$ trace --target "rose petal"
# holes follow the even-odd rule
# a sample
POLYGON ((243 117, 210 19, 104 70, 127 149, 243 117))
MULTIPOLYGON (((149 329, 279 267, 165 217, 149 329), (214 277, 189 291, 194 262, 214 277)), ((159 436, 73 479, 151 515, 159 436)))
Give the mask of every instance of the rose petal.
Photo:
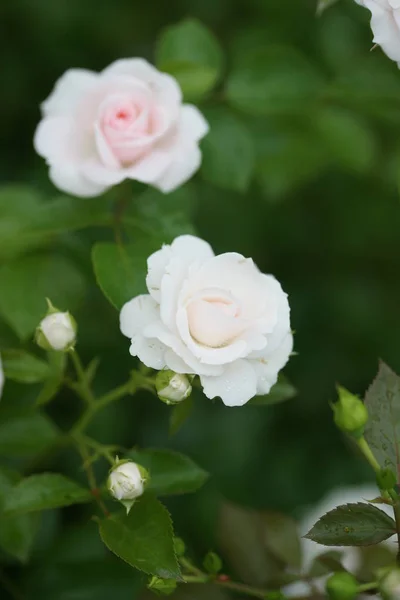
POLYGON ((184 104, 181 109, 181 117, 180 124, 186 135, 196 142, 202 139, 209 131, 209 124, 196 106, 189 104, 184 104))
POLYGON ((386 7, 382 6, 375 1, 377 0, 364 0, 364 6, 371 11, 371 27, 374 34, 373 40, 376 44, 380 45, 389 58, 397 62, 400 62, 400 30, 396 20, 394 10, 389 5, 386 7))
POLYGON ((226 406, 242 406, 256 395, 257 387, 257 378, 254 370, 249 361, 240 359, 224 367, 223 375, 211 377, 202 375, 200 378, 204 393, 208 398, 212 399, 219 396, 226 406))
POLYGON ((169 193, 173 191, 190 179, 193 174, 197 171, 201 163, 201 153, 198 147, 194 144, 184 144, 182 143, 170 148, 171 164, 170 168, 153 184, 164 193, 169 193))
POLYGON ((49 173, 49 177, 56 187, 65 192, 80 197, 93 197, 101 194, 108 188, 102 184, 87 180, 78 165, 65 163, 67 164, 59 164, 51 166, 49 173))
POLYGON ((150 295, 138 295, 123 306, 120 315, 120 329, 123 334, 129 338, 131 338, 138 333, 143 331, 144 328, 149 324, 159 319, 159 310, 157 304, 150 295))
POLYGON ((99 76, 97 73, 83 69, 70 69, 61 76, 56 83, 52 92, 48 98, 42 103, 41 107, 44 115, 49 116, 53 116, 71 115, 75 110, 77 105, 85 95, 89 93, 94 89, 98 82, 99 76))
POLYGON ((159 304, 161 296, 161 281, 172 254, 171 246, 165 244, 162 249, 152 254, 147 261, 148 273, 146 279, 146 283, 149 293, 159 304))
POLYGON ((139 358, 147 367, 159 370, 165 369, 166 364, 165 357, 166 346, 158 340, 145 338, 141 334, 137 334, 132 337, 130 349, 130 353, 131 355, 139 358))
POLYGON ((249 361, 254 369, 257 376, 257 394, 261 395, 268 394, 271 388, 277 381, 279 372, 286 364, 292 352, 293 346, 293 337, 291 333, 288 333, 279 347, 270 354, 266 354, 264 358, 260 358, 249 361))

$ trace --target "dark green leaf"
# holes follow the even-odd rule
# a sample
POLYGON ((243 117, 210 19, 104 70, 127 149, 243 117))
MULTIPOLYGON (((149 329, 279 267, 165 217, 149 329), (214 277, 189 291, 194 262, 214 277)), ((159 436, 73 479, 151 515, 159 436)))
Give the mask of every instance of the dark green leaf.
POLYGON ((320 577, 329 573, 341 571, 345 570, 341 562, 342 557, 342 553, 335 551, 328 551, 317 556, 313 561, 308 573, 308 577, 315 578, 320 577))
POLYGON ((318 0, 317 7, 317 15, 319 16, 328 8, 337 2, 339 0, 318 0))
POLYGON ((390 537, 396 533, 396 526, 394 520, 384 512, 371 504, 359 503, 340 506, 324 515, 313 527, 305 537, 323 545, 330 546, 366 546, 376 544, 390 537))
POLYGON ((5 551, 22 562, 27 562, 33 545, 38 523, 37 515, 24 515, 12 516, 4 514, 4 506, 9 494, 14 486, 19 480, 21 476, 17 472, 4 469, 0 469, 0 547, 5 551))
POLYGON ((182 454, 170 450, 154 449, 147 449, 145 450, 133 450, 129 451, 128 456, 138 463, 145 467, 150 472, 150 480, 149 489, 158 495, 184 494, 196 491, 203 485, 208 477, 208 474, 188 457, 182 454))
POLYGON ((263 396, 257 396, 252 399, 249 404, 254 405, 260 405, 264 406, 269 405, 280 403, 291 399, 297 395, 297 390, 288 380, 284 375, 280 374, 277 382, 272 388, 268 394, 263 396))
POLYGON ((186 421, 189 417, 193 409, 193 400, 191 396, 190 396, 185 400, 172 407, 171 408, 169 424, 169 434, 172 436, 176 434, 182 427, 186 421))
POLYGON ((10 350, 2 352, 3 367, 6 378, 15 381, 28 384, 37 383, 42 381, 48 378, 51 372, 49 365, 44 361, 29 353, 22 350, 10 350))
POLYGON ((106 297, 117 309, 121 309, 123 305, 134 297, 143 293, 147 293, 146 283, 148 250, 144 245, 142 249, 139 244, 121 246, 109 243, 98 243, 93 247, 92 254, 92 259, 97 282, 106 297))
POLYGON ((8 259, 29 249, 41 247, 45 245, 57 234, 91 226, 105 225, 111 222, 112 214, 109 205, 109 200, 105 197, 81 200, 82 198, 62 197, 49 201, 45 200, 41 195, 28 187, 20 185, 8 185, 0 188, 0 257, 8 259))
POLYGON ((128 515, 124 512, 110 516, 100 522, 100 534, 107 547, 118 556, 132 566, 148 574, 156 575, 162 578, 176 578, 180 576, 179 568, 174 551, 172 523, 168 512, 163 505, 152 496, 148 495, 135 502, 128 515))
POLYGON ((203 158, 202 163, 202 173, 207 181, 221 187, 238 191, 246 191, 250 184, 255 164, 255 151, 252 136, 240 119, 225 109, 216 109, 205 114, 210 126, 210 131, 202 143, 203 158))
POLYGON ((21 339, 27 339, 32 334, 47 310, 46 297, 50 298, 55 306, 61 309, 73 311, 82 298, 86 287, 85 280, 80 270, 69 260, 62 256, 41 254, 21 258, 5 265, 0 268, 0 313, 4 319, 16 332, 21 339))
POLYGON ((52 473, 41 473, 43 474, 33 475, 20 481, 9 493, 5 502, 4 510, 9 513, 25 513, 67 506, 74 504, 90 502, 93 498, 89 490, 82 487, 73 481, 60 474, 52 473))
POLYGON ((54 443, 58 436, 59 432, 55 425, 46 416, 36 412, 30 412, 23 415, 10 418, 6 420, 2 420, 0 424, 0 455, 17 457, 35 455, 39 454, 54 443))
POLYGON ((392 469, 394 473, 398 473, 400 465, 399 453, 400 435, 400 377, 391 370, 385 363, 381 362, 379 368, 378 374, 365 395, 365 404, 368 410, 369 418, 365 432, 365 437, 371 448, 377 460, 382 468, 388 467, 392 469))
POLYGON ((302 558, 301 546, 296 523, 291 517, 280 513, 272 512, 267 512, 262 515, 264 526, 264 537, 265 543, 268 549, 274 556, 282 561, 286 565, 296 568, 301 568, 302 558))
POLYGON ((235 107, 251 114, 272 114, 290 112, 300 112, 316 99, 321 87, 321 77, 302 55, 292 48, 276 46, 277 47, 266 47, 248 54, 244 60, 233 70, 228 80, 227 94, 229 102, 235 107))
POLYGON ((49 361, 50 375, 41 390, 36 400, 36 404, 39 406, 44 405, 51 401, 57 394, 63 383, 65 369, 67 361, 67 355, 62 352, 49 352, 48 355, 49 361))
POLYGON ((223 60, 222 52, 216 39, 210 31, 199 21, 192 19, 187 19, 176 25, 171 26, 165 30, 158 43, 156 51, 156 62, 158 67, 174 76, 180 85, 184 95, 188 99, 194 99, 199 98, 212 89, 219 78, 221 73, 223 60))

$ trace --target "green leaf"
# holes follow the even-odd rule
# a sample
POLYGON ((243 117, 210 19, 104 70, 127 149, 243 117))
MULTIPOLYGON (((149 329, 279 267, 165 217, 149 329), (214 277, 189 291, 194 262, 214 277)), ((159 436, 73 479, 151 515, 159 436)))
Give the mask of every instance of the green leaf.
POLYGON ((10 492, 15 484, 19 481, 20 477, 19 473, 1 468, 0 471, 0 547, 9 554, 22 562, 26 562, 30 556, 38 524, 37 515, 24 515, 12 516, 4 514, 4 506, 10 492))
POLYGON ((326 108, 316 112, 313 118, 313 123, 320 138, 330 156, 340 167, 361 173, 368 172, 371 168, 375 159, 376 143, 373 133, 368 124, 359 117, 341 109, 330 108, 326 108))
POLYGON ((335 4, 338 0, 318 0, 316 12, 317 16, 321 16, 324 11, 335 4))
POLYGON ((254 405, 265 406, 280 403, 291 399, 297 395, 297 390, 288 380, 284 375, 280 374, 277 382, 270 390, 269 394, 261 396, 257 396, 252 399, 249 404, 254 405))
POLYGON ((22 415, 0 421, 0 455, 9 457, 11 456, 15 457, 35 455, 39 454, 54 443, 58 436, 59 432, 55 425, 45 416, 37 412, 30 412, 22 415))
POLYGON ((202 143, 203 158, 202 163, 202 174, 207 181, 223 188, 244 192, 250 185, 255 165, 255 150, 252 137, 249 131, 239 118, 225 109, 215 109, 204 113, 210 125, 210 131, 202 143))
POLYGON ((149 471, 150 477, 149 489, 158 495, 162 495, 181 494, 194 492, 200 488, 208 478, 208 474, 191 459, 184 455, 174 451, 158 449, 148 449, 144 450, 130 450, 127 456, 144 467, 149 471))
POLYGON ((193 399, 191 395, 187 399, 181 402, 176 405, 171 407, 170 411, 169 430, 169 434, 172 436, 177 434, 189 417, 193 409, 193 399))
POLYGON ((159 40, 156 50, 156 63, 159 69, 167 72, 175 77, 180 85, 186 99, 198 99, 211 90, 218 80, 221 74, 223 61, 223 55, 217 40, 211 32, 201 23, 194 19, 186 19, 180 23, 167 28, 159 40))
POLYGON ((113 515, 100 521, 100 534, 103 541, 110 550, 133 567, 152 575, 156 575, 162 578, 179 578, 180 573, 174 550, 172 523, 168 512, 163 505, 150 495, 146 495, 135 502, 128 515, 124 512, 113 515))
POLYGON ((92 254, 92 260, 97 283, 109 301, 119 310, 128 301, 139 294, 147 293, 146 283, 147 267, 147 259, 150 253, 143 244, 143 248, 138 244, 120 246, 112 243, 98 243, 93 247, 92 254))
POLYGON ((5 502, 4 511, 10 513, 25 513, 57 508, 82 503, 90 502, 93 498, 89 490, 84 488, 73 481, 60 474, 52 473, 41 473, 43 474, 33 475, 21 480, 9 493, 5 502))
POLYGON ((6 378, 15 381, 28 384, 37 383, 42 381, 48 378, 51 372, 49 365, 44 361, 31 354, 22 350, 8 350, 2 352, 2 356, 4 372, 6 378))
POLYGON ((23 341, 31 336, 46 312, 47 308, 45 298, 49 297, 55 305, 63 309, 73 311, 81 300, 85 291, 86 283, 81 271, 69 260, 63 256, 39 254, 26 257, 23 257, 5 265, 0 268, 0 313, 4 319, 15 331, 23 341))
POLYGON ((234 68, 228 80, 227 91, 227 98, 231 105, 250 114, 263 115, 290 112, 298 113, 309 107, 309 104, 315 100, 321 88, 321 78, 319 74, 300 53, 289 47, 276 46, 262 48, 248 54, 244 60, 234 68))
POLYGON ((36 400, 36 405, 41 406, 46 404, 52 400, 57 394, 62 386, 64 378, 64 374, 67 362, 67 355, 62 352, 48 352, 50 373, 36 400))
POLYGON ((100 226, 109 224, 112 219, 112 212, 110 208, 110 201, 107 197, 84 199, 63 196, 53 200, 46 200, 37 192, 29 187, 21 185, 7 185, 0 188, 0 258, 9 259, 29 249, 42 247, 49 243, 55 235, 91 226, 100 226))
POLYGON ((396 533, 396 525, 393 519, 384 512, 371 504, 359 503, 354 504, 348 504, 340 506, 324 515, 313 527, 305 537, 320 544, 327 546, 365 546, 377 544, 390 537, 396 533))
POLYGON ((369 418, 365 431, 365 437, 381 467, 391 468, 398 476, 400 465, 399 453, 400 449, 400 377, 389 368, 385 363, 381 362, 377 376, 367 391, 365 397, 365 404, 368 410, 369 418))
POLYGON ((329 573, 343 571, 345 570, 341 562, 343 555, 341 552, 335 551, 328 551, 319 555, 314 559, 312 564, 307 575, 311 578, 315 578, 320 577, 329 573))
POLYGON ((296 568, 300 568, 302 561, 302 551, 296 523, 291 517, 277 512, 267 512, 262 515, 264 526, 264 535, 265 543, 268 549, 274 556, 282 561, 286 565, 296 568))

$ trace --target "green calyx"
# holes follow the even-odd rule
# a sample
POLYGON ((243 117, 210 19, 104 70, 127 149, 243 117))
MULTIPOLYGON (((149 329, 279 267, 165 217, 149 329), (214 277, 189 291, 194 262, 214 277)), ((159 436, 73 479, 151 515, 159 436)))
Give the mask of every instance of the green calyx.
POLYGON ((334 421, 339 429, 357 439, 361 438, 364 433, 365 427, 368 421, 368 411, 362 400, 342 387, 338 387, 339 400, 332 406, 334 414, 334 421))

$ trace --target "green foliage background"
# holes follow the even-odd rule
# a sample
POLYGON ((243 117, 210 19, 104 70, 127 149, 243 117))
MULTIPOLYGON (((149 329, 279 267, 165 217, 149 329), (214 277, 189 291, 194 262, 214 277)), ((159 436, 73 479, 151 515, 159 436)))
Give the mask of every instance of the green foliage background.
MULTIPOLYGON (((39 117, 39 103, 48 95, 56 79, 70 66, 100 70, 120 57, 142 56, 154 61, 157 42, 165 28, 191 16, 212 30, 222 48, 221 57, 212 45, 207 56, 198 58, 220 71, 212 93, 198 94, 199 73, 184 73, 191 94, 211 123, 211 134, 203 141, 204 159, 202 170, 180 192, 164 197, 134 187, 133 205, 137 197, 142 217, 163 225, 171 236, 193 228, 219 252, 234 250, 253 257, 262 270, 276 274, 290 297, 297 355, 285 370, 298 391, 297 397, 277 406, 227 409, 196 394, 194 414, 174 438, 167 437, 169 409, 147 393, 112 406, 93 423, 92 434, 103 442, 156 447, 165 446, 185 452, 212 475, 200 493, 167 501, 179 534, 187 539, 192 552, 201 554, 220 545, 216 538, 221 504, 225 499, 248 507, 286 511, 297 515, 334 485, 364 481, 370 473, 333 427, 328 401, 334 398, 336 382, 362 394, 376 372, 378 356, 400 371, 400 279, 400 207, 398 191, 400 160, 400 72, 379 49, 373 51, 367 13, 350 0, 342 0, 316 19, 316 0, 170 0, 98 2, 93 0, 18 0, 0 5, 2 67, 0 177, 4 183, 23 182, 32 188, 15 212, 21 193, 1 191, 0 213, 0 348, 19 347, 17 332, 29 349, 32 329, 37 320, 39 282, 34 261, 44 253, 50 262, 47 294, 64 309, 71 308, 79 324, 79 349, 85 361, 101 356, 96 386, 99 394, 124 380, 132 364, 126 339, 119 334, 117 313, 96 287, 89 255, 94 242, 113 242, 113 232, 105 224, 96 201, 81 199, 77 220, 106 226, 77 231, 76 223, 43 237, 32 194, 37 193, 41 202, 60 196, 48 181, 44 163, 32 150, 32 136, 39 117), (28 279, 18 296, 8 294, 10 277, 15 278, 15 259, 28 279), (28 237, 37 226, 39 239, 28 237)), ((133 598, 131 571, 124 564, 106 560, 94 526, 84 508, 45 512, 29 566, 17 574, 27 591, 26 599, 96 600, 133 598)), ((35 448, 28 460, 14 451, 7 420, 32 406, 39 389, 8 382, 0 409, 0 454, 11 458, 10 465, 35 470, 35 448)), ((79 410, 73 394, 65 390, 46 410, 61 429, 68 429, 79 410)), ((45 458, 41 466, 75 477, 80 465, 75 454, 65 451, 45 458)), ((178 66, 164 57, 180 51, 158 43, 158 62, 173 70, 178 66)), ((131 240, 140 245, 140 235, 132 229, 131 240)), ((200 75, 213 82, 213 72, 200 75)))

